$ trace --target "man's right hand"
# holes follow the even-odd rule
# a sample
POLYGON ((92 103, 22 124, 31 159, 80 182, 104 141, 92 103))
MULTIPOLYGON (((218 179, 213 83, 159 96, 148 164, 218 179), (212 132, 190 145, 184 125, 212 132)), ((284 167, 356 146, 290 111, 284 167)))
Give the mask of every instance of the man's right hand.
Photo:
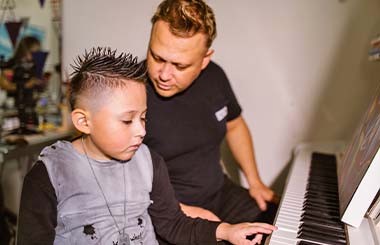
POLYGON ((197 217, 211 221, 221 221, 219 217, 218 217, 212 212, 206 209, 199 207, 195 206, 191 206, 180 203, 180 206, 183 212, 188 216, 192 218, 199 218, 197 217))

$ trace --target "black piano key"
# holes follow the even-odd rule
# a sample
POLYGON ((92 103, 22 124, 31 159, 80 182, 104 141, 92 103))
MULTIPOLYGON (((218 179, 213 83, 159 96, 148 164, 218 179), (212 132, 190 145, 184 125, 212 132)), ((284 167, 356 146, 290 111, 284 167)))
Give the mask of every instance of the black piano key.
POLYGON ((336 191, 333 191, 329 192, 325 190, 309 188, 307 188, 307 192, 305 192, 309 195, 322 195, 331 198, 339 198, 339 196, 336 191))
MULTIPOLYGON (((344 226, 342 225, 340 221, 332 220, 321 218, 312 217, 308 215, 304 215, 301 219, 301 221, 305 223, 309 223, 309 222, 316 225, 331 227, 335 227, 338 229, 343 229, 344 226)), ((302 223, 301 226, 302 228, 302 223)))
POLYGON ((312 229, 324 230, 334 232, 341 234, 346 234, 345 226, 344 225, 338 226, 333 226, 325 225, 321 223, 307 222, 305 224, 305 222, 300 225, 300 228, 307 227, 314 228, 312 229))
POLYGON ((324 243, 334 245, 344 245, 348 242, 344 239, 342 239, 335 237, 329 236, 325 234, 316 234, 312 232, 300 232, 300 233, 297 237, 297 238, 304 239, 316 242, 324 243))
POLYGON ((311 158, 312 156, 312 162, 321 162, 329 164, 336 162, 336 158, 335 155, 331 154, 322 153, 318 152, 313 152, 311 158))
POLYGON ((331 190, 324 189, 316 185, 311 185, 307 186, 307 191, 322 193, 324 193, 330 195, 334 195, 334 196, 338 195, 338 191, 337 189, 331 190))
POLYGON ((337 208, 337 209, 339 208, 338 204, 333 202, 325 201, 321 199, 316 198, 311 200, 305 199, 308 201, 303 202, 307 204, 307 202, 311 202, 320 204, 321 205, 325 205, 326 207, 337 208))
POLYGON ((310 200, 312 200, 316 199, 321 200, 327 203, 337 203, 338 199, 337 197, 333 198, 326 196, 322 194, 323 195, 315 195, 308 192, 306 192, 305 197, 306 198, 310 200))
POLYGON ((315 232, 303 231, 299 233, 299 238, 305 238, 306 240, 306 236, 312 238, 313 241, 320 242, 329 242, 335 244, 346 244, 346 239, 343 239, 335 236, 331 236, 327 234, 319 234, 315 232))
POLYGON ((302 241, 297 242, 297 245, 321 245, 318 243, 316 243, 302 240, 302 241))
POLYGON ((313 226, 309 226, 305 225, 307 226, 303 226, 298 233, 300 234, 302 232, 309 232, 314 233, 318 235, 322 235, 330 236, 335 238, 339 238, 340 239, 345 240, 345 233, 343 232, 337 232, 333 230, 325 229, 317 229, 313 226))
POLYGON ((305 209, 305 213, 304 211, 303 215, 309 215, 313 217, 319 217, 325 219, 329 219, 336 220, 340 221, 340 216, 336 214, 327 212, 316 211, 316 210, 305 209))
POLYGON ((317 209, 325 210, 336 211, 339 213, 339 206, 336 204, 330 204, 319 202, 311 202, 311 201, 306 199, 303 203, 303 208, 310 207, 317 209))
POLYGON ((346 235, 344 231, 337 231, 330 229, 324 229, 320 227, 311 226, 307 225, 304 225, 299 232, 304 231, 314 231, 318 233, 332 235, 330 236, 335 236, 344 239, 346 238, 346 235))
POLYGON ((346 236, 345 225, 340 219, 338 186, 337 177, 336 160, 335 155, 331 155, 322 153, 313 153, 312 158, 306 191, 304 196, 305 200, 303 203, 303 212, 301 216, 301 220, 297 237, 301 239, 297 244, 302 245, 314 245, 319 243, 330 244, 346 244, 346 236))
POLYGON ((319 204, 319 205, 314 203, 314 204, 309 203, 305 203, 302 207, 305 212, 308 211, 313 211, 323 213, 327 213, 333 215, 338 215, 339 217, 339 211, 338 207, 323 205, 319 204))
POLYGON ((332 230, 345 232, 344 226, 345 225, 340 222, 334 222, 326 220, 317 220, 312 218, 306 217, 301 218, 301 220, 302 223, 300 224, 299 229, 301 229, 305 224, 308 225, 321 228, 322 229, 327 229, 332 230))
POLYGON ((338 183, 327 184, 329 183, 321 184, 324 181, 322 180, 317 180, 319 181, 312 180, 308 180, 308 184, 307 187, 310 188, 314 188, 314 187, 320 190, 326 191, 330 191, 334 192, 337 191, 337 187, 336 184, 338 183))

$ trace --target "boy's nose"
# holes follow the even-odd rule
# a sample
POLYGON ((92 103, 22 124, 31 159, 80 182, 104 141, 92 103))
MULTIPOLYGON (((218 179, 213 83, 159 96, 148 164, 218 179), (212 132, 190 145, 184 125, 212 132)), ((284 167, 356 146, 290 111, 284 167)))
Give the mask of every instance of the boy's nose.
POLYGON ((145 137, 146 133, 146 131, 144 123, 140 122, 142 123, 138 123, 136 127, 136 135, 137 137, 141 137, 141 138, 145 137))

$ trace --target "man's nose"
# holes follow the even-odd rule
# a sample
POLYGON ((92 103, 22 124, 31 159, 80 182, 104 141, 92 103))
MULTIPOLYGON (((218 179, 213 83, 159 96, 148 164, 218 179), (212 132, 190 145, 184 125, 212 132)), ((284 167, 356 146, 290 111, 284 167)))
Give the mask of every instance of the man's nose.
POLYGON ((160 79, 163 81, 167 81, 171 79, 173 70, 173 65, 167 62, 166 62, 162 65, 160 73, 160 79))

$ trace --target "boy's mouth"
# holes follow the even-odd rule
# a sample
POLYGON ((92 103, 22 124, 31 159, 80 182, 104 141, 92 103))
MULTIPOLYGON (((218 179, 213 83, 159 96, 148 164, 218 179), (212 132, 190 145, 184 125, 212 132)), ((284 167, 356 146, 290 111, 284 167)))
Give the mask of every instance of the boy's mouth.
POLYGON ((131 145, 129 148, 129 150, 136 150, 140 147, 141 143, 137 143, 139 144, 131 145))

